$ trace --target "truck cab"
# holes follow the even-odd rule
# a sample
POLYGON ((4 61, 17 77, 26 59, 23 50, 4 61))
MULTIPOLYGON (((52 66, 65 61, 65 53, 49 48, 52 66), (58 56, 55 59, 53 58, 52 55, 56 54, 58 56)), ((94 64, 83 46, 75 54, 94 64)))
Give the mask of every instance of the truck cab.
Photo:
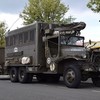
POLYGON ((47 66, 52 69, 50 69, 51 71, 54 70, 53 65, 55 68, 56 63, 62 62, 66 61, 67 63, 67 60, 73 61, 74 60, 82 60, 86 59, 86 54, 87 54, 84 44, 84 37, 80 36, 80 33, 79 28, 77 31, 76 29, 74 30, 63 27, 59 27, 61 28, 57 28, 52 31, 49 30, 49 31, 46 30, 45 34, 46 34, 43 38, 43 39, 45 43, 45 54, 47 61, 46 59, 47 63, 47 66), (49 33, 46 33, 47 32, 49 33), (53 33, 50 33, 51 32, 53 33), (53 67, 50 67, 51 66, 53 67))

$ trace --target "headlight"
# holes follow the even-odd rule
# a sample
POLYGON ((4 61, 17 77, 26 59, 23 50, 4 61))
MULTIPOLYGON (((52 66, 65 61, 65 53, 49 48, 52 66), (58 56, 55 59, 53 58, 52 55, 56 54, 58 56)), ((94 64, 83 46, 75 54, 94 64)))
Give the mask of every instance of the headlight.
POLYGON ((47 58, 47 64, 50 64, 51 63, 51 59, 49 58, 47 58))
POLYGON ((55 70, 55 64, 53 63, 54 64, 50 64, 50 70, 53 71, 55 70))
POLYGON ((87 57, 85 53, 84 55, 81 56, 84 58, 86 58, 87 57))

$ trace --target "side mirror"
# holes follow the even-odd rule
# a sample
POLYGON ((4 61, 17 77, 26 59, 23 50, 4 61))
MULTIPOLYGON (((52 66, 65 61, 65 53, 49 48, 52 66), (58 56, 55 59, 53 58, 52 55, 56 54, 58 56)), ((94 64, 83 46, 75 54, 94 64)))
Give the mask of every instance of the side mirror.
POLYGON ((92 42, 90 39, 89 42, 90 46, 92 42))

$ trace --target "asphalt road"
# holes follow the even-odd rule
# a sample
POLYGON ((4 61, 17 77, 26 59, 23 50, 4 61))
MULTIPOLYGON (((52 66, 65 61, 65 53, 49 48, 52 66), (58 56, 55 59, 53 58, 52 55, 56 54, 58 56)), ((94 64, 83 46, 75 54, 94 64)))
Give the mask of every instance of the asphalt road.
POLYGON ((99 100, 100 98, 100 88, 95 87, 91 82, 92 81, 85 82, 87 83, 82 83, 80 87, 78 88, 80 89, 70 89, 66 87, 65 86, 63 82, 61 80, 58 84, 44 83, 41 84, 36 81, 35 81, 30 84, 13 83, 10 82, 10 80, 0 80, 0 100, 99 100))

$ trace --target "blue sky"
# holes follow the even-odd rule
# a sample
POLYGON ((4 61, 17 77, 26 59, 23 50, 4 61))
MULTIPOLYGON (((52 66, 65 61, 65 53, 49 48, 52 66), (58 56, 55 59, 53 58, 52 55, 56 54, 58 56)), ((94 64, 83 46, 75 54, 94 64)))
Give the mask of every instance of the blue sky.
POLYGON ((28 0, 0 0, 0 12, 5 13, 18 14, 20 14, 18 13, 22 11, 24 6, 25 6, 25 3, 26 5, 28 0))
MULTIPOLYGON (((69 13, 66 13, 65 17, 67 17, 71 15, 72 16, 76 18, 76 20, 74 20, 79 22, 81 21, 85 22, 87 26, 86 27, 83 31, 82 29, 82 36, 85 36, 85 41, 88 41, 90 39, 94 41, 100 41, 100 21, 99 23, 100 18, 100 14, 95 13, 91 11, 91 10, 86 7, 86 5, 88 1, 89 0, 62 0, 62 1, 65 5, 69 5, 69 9, 70 8, 68 12, 69 13)), ((7 24, 9 29, 15 21, 19 18, 19 14, 23 11, 24 6, 27 4, 28 0, 0 0, 0 21, 5 21, 7 24)), ((12 28, 13 29, 17 28, 22 26, 22 19, 19 19, 12 28)))

